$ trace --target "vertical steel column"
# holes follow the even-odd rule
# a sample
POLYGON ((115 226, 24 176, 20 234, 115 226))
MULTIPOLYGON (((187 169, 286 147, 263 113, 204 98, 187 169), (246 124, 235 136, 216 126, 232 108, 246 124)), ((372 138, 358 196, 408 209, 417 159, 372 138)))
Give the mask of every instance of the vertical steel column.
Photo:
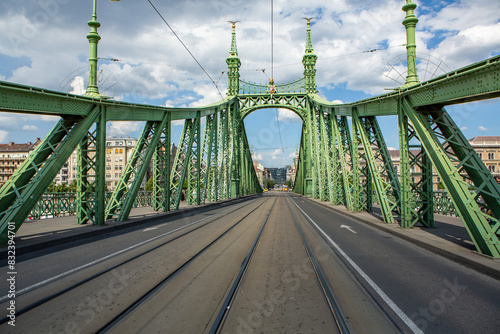
POLYGON ((166 211, 170 211, 170 183, 171 161, 171 113, 167 113, 166 123, 153 157, 153 209, 156 211, 161 210, 166 211))
MULTIPOLYGON (((371 170, 369 167, 368 155, 369 153, 364 146, 363 135, 366 135, 363 122, 359 119, 357 109, 354 107, 352 114, 353 140, 353 148, 357 149, 357 155, 352 154, 353 161, 358 160, 360 190, 360 194, 362 194, 359 199, 359 210, 365 210, 368 212, 372 212, 373 205, 372 186, 373 179, 371 170)), ((368 144, 371 154, 371 146, 368 144)), ((366 140, 370 141, 367 137, 366 140)))
POLYGON ((349 134, 349 128, 346 129, 347 122, 345 117, 339 119, 335 117, 332 123, 336 138, 342 176, 343 192, 344 203, 348 210, 353 211, 354 204, 353 201, 353 196, 351 183, 351 179, 349 167, 347 160, 350 156, 349 134))
POLYGON ((386 195, 391 203, 391 211, 399 215, 400 213, 401 202, 400 195, 400 185, 398 176, 382 133, 376 117, 366 117, 366 122, 370 124, 371 130, 373 133, 374 141, 371 145, 377 147, 376 155, 377 153, 376 159, 380 160, 381 170, 381 176, 383 181, 388 182, 386 195))
POLYGON ((237 103, 235 103, 230 107, 231 127, 229 132, 231 135, 230 142, 232 143, 231 158, 231 169, 230 167, 231 175, 231 198, 240 198, 240 179, 239 170, 241 145, 240 134, 240 126, 239 109, 237 103))
MULTIPOLYGON (((382 178, 380 171, 382 169, 382 165, 377 164, 373 150, 374 136, 371 135, 371 131, 372 125, 369 119, 365 120, 364 124, 355 111, 353 114, 353 119, 359 132, 359 136, 363 146, 366 163, 373 181, 374 186, 382 213, 383 218, 386 223, 394 223, 394 218, 392 214, 393 208, 387 196, 388 190, 390 187, 389 183, 382 178)), ((370 181, 370 194, 372 191, 370 181)), ((370 211, 371 207, 368 207, 368 211, 370 211)))
POLYGON ((197 121, 200 120, 196 118, 194 119, 186 119, 180 143, 177 152, 171 176, 171 191, 174 210, 178 210, 181 199, 184 182, 190 164, 189 161, 191 159, 193 143, 196 135, 195 133, 198 126, 197 121))
POLYGON ((106 172, 105 168, 106 162, 106 107, 101 107, 101 114, 99 120, 96 125, 96 158, 95 177, 96 191, 95 195, 96 197, 96 201, 94 217, 94 224, 99 225, 105 225, 106 193, 106 177, 105 179, 106 172))
POLYGON ((204 135, 202 157, 203 155, 203 162, 202 167, 204 171, 203 189, 202 194, 203 196, 202 201, 204 204, 206 200, 211 201, 217 201, 218 177, 218 144, 217 140, 218 126, 218 111, 212 115, 207 116, 206 119, 204 135))
POLYGON ((423 147, 423 143, 419 135, 408 121, 408 117, 409 109, 402 104, 404 115, 400 115, 400 123, 404 128, 400 128, 401 134, 401 141, 400 148, 404 145, 406 151, 400 150, 401 154, 400 160, 401 170, 401 196, 402 206, 404 202, 408 207, 402 210, 401 227, 406 228, 411 227, 420 222, 423 226, 430 227, 434 227, 434 212, 432 182, 432 165, 423 147), (407 166, 402 164, 407 162, 407 166))
POLYGON ((201 164, 202 160, 201 153, 201 112, 197 111, 193 132, 194 137, 191 144, 191 148, 186 157, 187 158, 184 163, 188 163, 188 173, 187 177, 188 185, 187 191, 186 198, 188 204, 194 204, 198 205, 201 204, 201 164))

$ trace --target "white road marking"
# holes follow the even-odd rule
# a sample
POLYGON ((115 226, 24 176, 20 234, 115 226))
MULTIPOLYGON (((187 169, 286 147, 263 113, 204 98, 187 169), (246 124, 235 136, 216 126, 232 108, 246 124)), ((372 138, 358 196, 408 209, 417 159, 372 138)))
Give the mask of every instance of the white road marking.
POLYGON ((344 228, 355 234, 358 232, 354 231, 352 227, 347 225, 341 225, 340 228, 344 228))
POLYGON ((424 334, 413 321, 394 303, 374 281, 352 260, 317 224, 292 200, 295 205, 311 222, 324 236, 328 241, 349 263, 365 280, 377 293, 398 316, 415 334, 424 334))
POLYGON ((162 224, 154 227, 144 229, 143 232, 145 232, 158 229, 161 227, 168 225, 168 223, 164 223, 166 224, 162 224))
MULTIPOLYGON (((184 226, 182 226, 169 232, 159 235, 129 247, 103 257, 83 265, 42 281, 22 289, 16 291, 16 295, 20 295, 24 293, 56 280, 65 276, 86 268, 92 266, 115 256, 133 249, 150 242, 173 233, 179 230, 190 226, 205 220, 214 216, 222 214, 230 210, 229 209, 222 212, 208 216, 199 220, 184 226)), ((0 298, 0 303, 10 298, 6 295, 0 298)))

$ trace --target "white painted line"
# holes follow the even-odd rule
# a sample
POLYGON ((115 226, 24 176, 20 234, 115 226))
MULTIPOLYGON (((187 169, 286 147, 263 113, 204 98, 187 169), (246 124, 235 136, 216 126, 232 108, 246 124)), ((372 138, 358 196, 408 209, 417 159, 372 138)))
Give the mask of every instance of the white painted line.
MULTIPOLYGON (((217 215, 223 214, 231 209, 229 209, 219 213, 211 215, 194 222, 187 225, 182 226, 169 232, 162 234, 141 242, 129 247, 108 255, 101 258, 88 263, 55 276, 32 285, 22 289, 16 291, 16 295, 19 295, 23 293, 27 292, 58 279, 88 267, 92 266, 101 262, 108 259, 133 249, 150 242, 173 233, 179 230, 183 229, 217 215)), ((0 298, 0 303, 8 299, 9 299, 7 295, 0 298)))
POLYGON ((416 334, 424 334, 413 321, 393 302, 373 280, 351 259, 330 237, 330 236, 325 233, 292 199, 292 201, 295 205, 311 222, 324 236, 328 241, 349 263, 365 280, 377 293, 384 301, 412 331, 416 334))
POLYGON ((168 223, 164 223, 166 224, 162 224, 151 228, 147 228, 142 231, 145 232, 155 230, 160 228, 161 227, 168 225, 168 223))

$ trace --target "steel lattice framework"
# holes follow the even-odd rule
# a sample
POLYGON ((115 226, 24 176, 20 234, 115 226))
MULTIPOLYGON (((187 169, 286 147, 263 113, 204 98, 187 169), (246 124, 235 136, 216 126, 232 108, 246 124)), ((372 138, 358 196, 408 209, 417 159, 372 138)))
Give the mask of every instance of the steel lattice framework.
MULTIPOLYGON (((126 220, 149 167, 153 168, 153 209, 165 211, 178 208, 185 184, 184 196, 191 205, 262 192, 254 169, 243 121, 252 111, 264 108, 287 108, 298 114, 303 123, 294 192, 346 207, 352 211, 371 211, 374 200, 379 204, 385 223, 400 223, 404 229, 419 223, 428 227, 433 226, 432 167, 436 170, 479 252, 494 257, 500 257, 500 187, 444 108, 450 105, 500 97, 500 57, 494 57, 422 83, 418 81, 415 68, 415 26, 418 21, 412 13, 416 6, 408 0, 403 9, 407 14, 403 23, 407 29, 408 72, 407 83, 394 92, 349 104, 333 104, 317 95, 315 79, 317 58, 312 47, 310 22, 308 21, 306 50, 303 60, 305 77, 289 84, 260 86, 239 80, 239 69, 241 64, 237 51, 234 23, 228 67, 228 96, 220 102, 200 108, 170 108, 113 101, 99 96, 97 87, 91 86, 85 97, 0 81, 0 112, 57 115, 61 119, 0 190, 0 242, 5 243, 9 234, 8 223, 14 222, 17 230, 74 150, 78 148, 78 171, 77 218, 79 223, 91 222, 98 225, 113 217, 119 220, 126 220), (144 129, 115 190, 109 199, 105 199, 105 155, 106 121, 146 121, 144 129), (400 153, 400 168, 398 176, 379 126, 379 119, 385 116, 397 116, 399 121, 400 153), (171 123, 177 120, 184 120, 184 128, 174 161, 170 161, 171 123), (421 172, 416 182, 411 171, 416 165, 421 172)), ((99 40, 88 38, 92 45, 99 40)))

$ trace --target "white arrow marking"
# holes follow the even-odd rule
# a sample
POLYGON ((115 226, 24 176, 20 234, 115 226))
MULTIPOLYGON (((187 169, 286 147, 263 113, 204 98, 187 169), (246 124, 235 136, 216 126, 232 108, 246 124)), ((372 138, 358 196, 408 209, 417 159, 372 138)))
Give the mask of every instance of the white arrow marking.
POLYGON ((352 229, 352 227, 345 225, 341 225, 340 228, 344 228, 355 234, 358 233, 352 229))

